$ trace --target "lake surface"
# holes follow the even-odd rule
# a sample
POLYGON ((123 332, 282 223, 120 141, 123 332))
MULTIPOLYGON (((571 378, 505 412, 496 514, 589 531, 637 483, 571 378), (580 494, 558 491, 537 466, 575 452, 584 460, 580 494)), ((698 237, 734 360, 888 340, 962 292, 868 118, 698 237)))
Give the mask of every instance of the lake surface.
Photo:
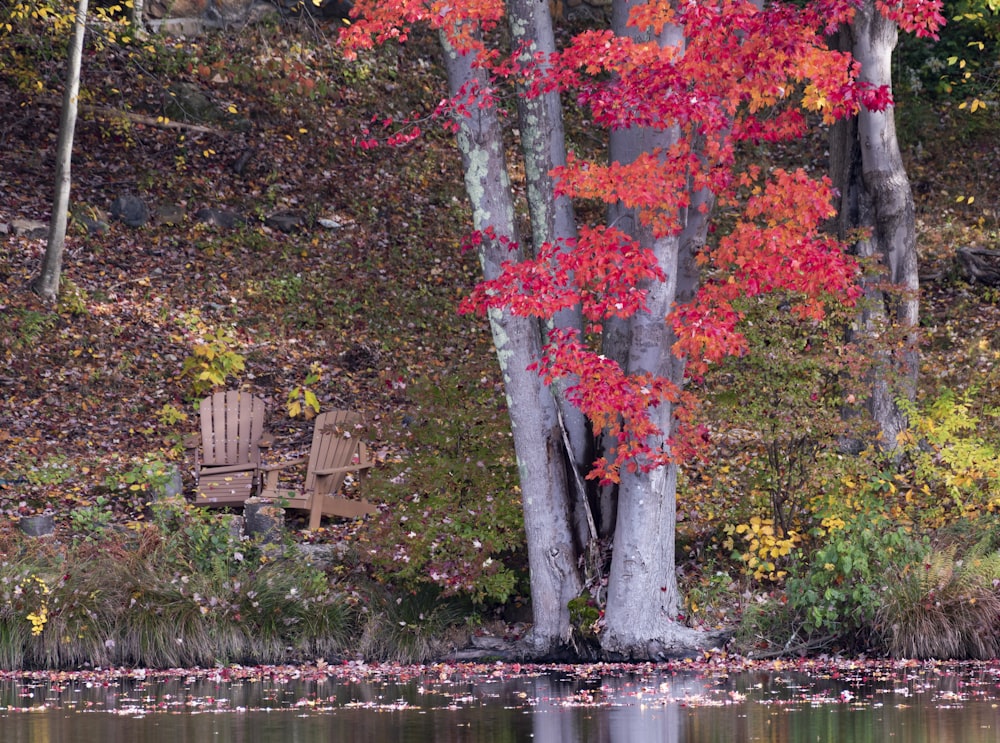
POLYGON ((994 743, 1000 739, 1000 663, 969 664, 845 662, 787 664, 713 661, 664 665, 539 666, 458 664, 410 667, 351 664, 217 669, 158 673, 121 669, 64 674, 4 674, 0 680, 0 742, 5 743, 187 743, 313 743, 348 740, 354 743, 500 743, 528 741, 535 743, 672 743, 813 742, 994 743))

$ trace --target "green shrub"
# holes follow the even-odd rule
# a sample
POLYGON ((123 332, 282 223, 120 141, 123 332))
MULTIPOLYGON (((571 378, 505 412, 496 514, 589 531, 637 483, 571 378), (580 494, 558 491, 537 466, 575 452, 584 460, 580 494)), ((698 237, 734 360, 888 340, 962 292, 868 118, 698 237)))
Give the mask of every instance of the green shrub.
POLYGON ((918 518, 927 525, 938 526, 980 511, 1000 507, 1000 450, 988 436, 995 431, 1000 410, 979 403, 979 389, 974 388, 959 394, 945 388, 933 399, 921 406, 902 401, 911 421, 911 429, 903 442, 905 451, 912 463, 913 477, 912 498, 919 506, 918 518))
POLYGON ((474 386, 450 379, 418 381, 412 394, 420 408, 417 420, 410 426, 409 457, 396 468, 384 468, 374 476, 371 487, 390 507, 368 535, 373 546, 366 557, 381 580, 399 582, 404 588, 415 589, 428 583, 439 587, 445 595, 467 594, 477 601, 505 601, 514 591, 521 570, 524 539, 518 481, 508 423, 492 386, 474 386))
POLYGON ((921 558, 926 546, 908 526, 896 520, 881 497, 881 492, 892 479, 885 473, 878 473, 865 481, 855 482, 849 475, 841 479, 840 488, 831 491, 827 506, 815 515, 816 524, 810 532, 814 547, 801 552, 796 566, 785 583, 789 607, 795 611, 807 636, 821 634, 851 639, 869 630, 885 589, 903 567, 921 558))
POLYGON ((241 373, 245 368, 246 358, 236 350, 237 343, 235 329, 223 327, 211 329, 196 311, 182 317, 182 322, 193 339, 190 355, 183 360, 182 376, 190 378, 191 389, 195 396, 201 396, 226 384, 226 380, 241 373))

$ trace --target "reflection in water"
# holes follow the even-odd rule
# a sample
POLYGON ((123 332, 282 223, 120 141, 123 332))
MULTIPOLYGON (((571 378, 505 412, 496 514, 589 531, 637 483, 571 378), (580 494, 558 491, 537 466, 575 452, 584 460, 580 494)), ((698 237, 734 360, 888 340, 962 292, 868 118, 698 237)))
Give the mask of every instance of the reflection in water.
POLYGON ((725 743, 810 743, 828 741, 839 743, 994 743, 1000 739, 1000 667, 984 665, 957 668, 929 664, 888 673, 798 673, 781 671, 697 674, 675 669, 643 667, 644 672, 612 666, 570 666, 515 675, 509 669, 480 667, 477 674, 435 671, 399 681, 378 676, 343 680, 317 673, 308 678, 259 676, 243 680, 197 678, 117 679, 112 683, 14 679, 0 680, 0 743, 328 743, 332 741, 414 743, 725 743))

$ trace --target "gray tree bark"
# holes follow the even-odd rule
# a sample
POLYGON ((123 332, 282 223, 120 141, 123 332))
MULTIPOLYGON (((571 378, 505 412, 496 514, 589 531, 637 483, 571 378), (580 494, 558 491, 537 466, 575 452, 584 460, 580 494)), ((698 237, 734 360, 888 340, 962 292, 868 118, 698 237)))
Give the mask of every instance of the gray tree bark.
MULTIPOLYGON (((869 234, 853 243, 856 254, 867 264, 863 283, 864 297, 853 339, 883 346, 872 356, 871 386, 867 406, 878 430, 878 445, 887 452, 897 449, 897 437, 909 423, 896 402, 900 397, 914 400, 919 362, 917 339, 919 291, 914 202, 898 144, 892 106, 882 111, 861 110, 856 117, 836 124, 831 131, 831 178, 840 191, 838 235, 843 239, 851 239, 853 230, 865 229, 869 234), (892 340, 879 344, 881 336, 891 334, 892 340)), ((861 66, 860 79, 875 86, 891 85, 891 62, 898 35, 896 24, 881 16, 872 0, 864 0, 857 10, 852 24, 842 32, 840 47, 849 50, 861 66)))
MULTIPOLYGON (((562 104, 558 90, 534 95, 522 82, 517 99, 520 140, 524 163, 526 190, 532 234, 532 242, 536 253, 544 243, 556 244, 577 238, 576 218, 572 201, 565 195, 555 196, 556 182, 550 171, 566 164, 566 147, 562 116, 562 104)), ((589 426, 582 412, 566 400, 565 392, 575 380, 561 380, 552 387, 565 431, 572 471, 570 481, 574 496, 570 504, 578 544, 584 546, 597 536, 591 532, 588 497, 583 478, 594 457, 589 426)), ((520 58, 527 66, 540 54, 542 61, 537 63, 537 73, 544 74, 550 67, 549 56, 557 51, 549 3, 541 0, 509 0, 507 8, 509 25, 515 49, 523 47, 520 58)), ((556 328, 582 330, 582 314, 579 307, 561 310, 544 329, 556 328)))
MULTIPOLYGON (((568 487, 561 428, 555 399, 537 373, 526 368, 541 355, 541 340, 537 320, 494 309, 489 314, 490 327, 504 381, 521 484, 528 553, 534 625, 530 641, 535 653, 545 655, 570 640, 571 632, 568 603, 580 593, 582 585, 578 570, 568 500, 568 487)), ((519 243, 500 124, 495 108, 470 106, 469 114, 456 117, 458 146, 462 159, 467 193, 472 204, 475 230, 492 230, 495 236, 519 243)), ((473 83, 486 91, 490 82, 482 69, 474 66, 471 56, 454 49, 442 33, 445 66, 451 95, 456 95, 466 86, 473 83)), ((496 278, 504 261, 518 258, 498 239, 484 240, 479 253, 485 279, 496 278)))
MULTIPOLYGON (((617 512, 602 643, 603 650, 615 656, 653 659, 683 654, 710 639, 676 621, 682 603, 675 571, 676 494, 678 465, 673 463, 645 472, 622 472, 618 490, 617 512)), ((693 255, 704 242, 707 225, 707 212, 696 207, 710 204, 708 193, 699 193, 692 199, 693 205, 683 217, 683 228, 680 234, 654 238, 634 215, 618 207, 610 215, 620 227, 654 252, 667 281, 647 284, 647 310, 611 328, 604 347, 631 374, 649 373, 672 380, 679 388, 683 385, 684 362, 671 351, 676 339, 666 319, 676 305, 693 299, 699 279, 693 255)), ((627 129, 612 133, 610 152, 611 159, 626 163, 653 147, 669 148, 681 134, 675 126, 661 130, 627 129)), ((669 451, 669 438, 675 431, 675 405, 664 403, 649 410, 662 435, 647 443, 653 451, 669 451)), ((636 35, 626 23, 633 0, 614 4, 612 22, 615 33, 636 35)), ((658 41, 663 45, 683 47, 682 29, 666 26, 658 41)))
POLYGON ((32 284, 33 290, 46 302, 54 302, 58 295, 65 241, 71 184, 71 172, 72 150, 77 114, 83 43, 85 34, 88 0, 77 0, 74 30, 69 47, 66 79, 57 146, 55 186, 49 236, 40 272, 32 284))

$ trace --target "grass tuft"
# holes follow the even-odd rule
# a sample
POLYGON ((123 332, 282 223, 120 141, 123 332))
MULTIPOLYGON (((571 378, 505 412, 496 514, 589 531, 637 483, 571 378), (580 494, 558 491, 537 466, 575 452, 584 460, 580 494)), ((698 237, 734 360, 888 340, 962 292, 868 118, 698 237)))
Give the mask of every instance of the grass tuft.
POLYGON ((956 559, 954 546, 932 551, 923 562, 909 566, 899 580, 891 585, 876 616, 876 626, 892 656, 910 658, 984 659, 997 657, 1000 652, 1000 637, 997 633, 1000 610, 1000 595, 997 590, 1000 580, 1000 552, 985 553, 975 548, 962 559, 956 559))

